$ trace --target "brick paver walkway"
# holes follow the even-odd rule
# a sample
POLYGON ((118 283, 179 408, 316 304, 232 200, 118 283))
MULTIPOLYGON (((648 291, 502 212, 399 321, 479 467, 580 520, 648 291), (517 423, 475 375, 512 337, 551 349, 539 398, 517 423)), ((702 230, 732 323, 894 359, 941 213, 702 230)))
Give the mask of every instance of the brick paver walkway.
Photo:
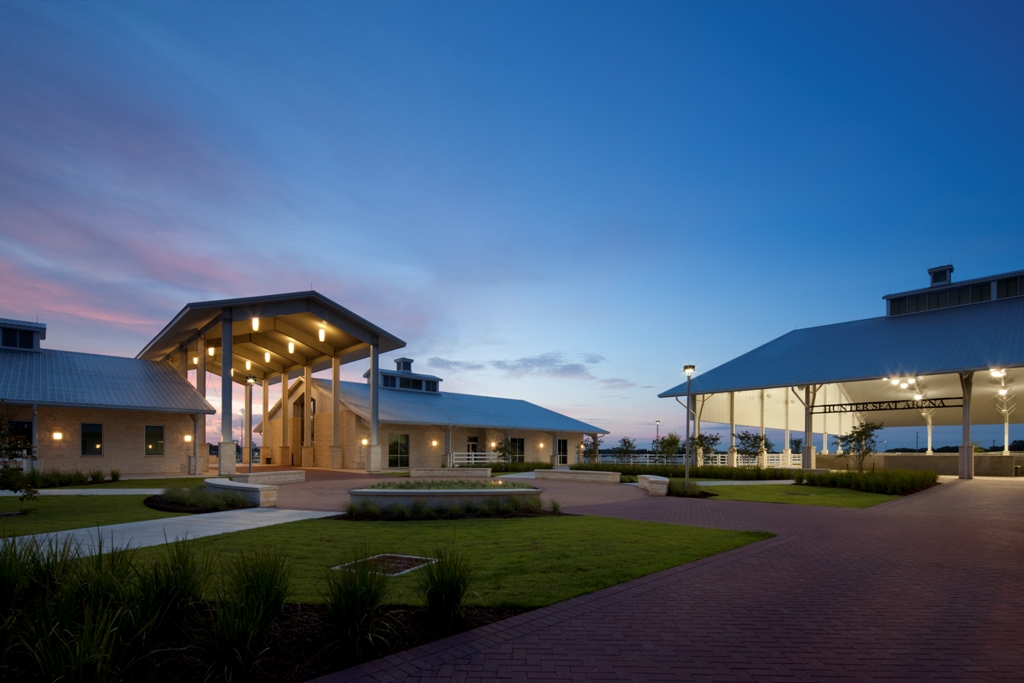
POLYGON ((739 529, 771 530, 776 538, 586 595, 322 678, 319 683, 347 681, 604 680, 669 681, 1024 681, 1024 480, 977 479, 969 482, 950 480, 935 489, 866 510, 666 498, 635 497, 572 507, 572 512, 739 529))

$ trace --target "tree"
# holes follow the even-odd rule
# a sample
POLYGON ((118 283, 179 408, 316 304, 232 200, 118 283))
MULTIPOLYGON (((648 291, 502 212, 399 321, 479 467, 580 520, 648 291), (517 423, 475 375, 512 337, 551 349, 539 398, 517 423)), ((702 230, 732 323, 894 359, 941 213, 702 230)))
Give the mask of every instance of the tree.
POLYGON ((501 463, 511 463, 518 454, 518 450, 511 438, 505 437, 498 444, 494 449, 493 452, 497 454, 501 463))
POLYGON ((15 492, 21 494, 21 500, 30 500, 36 496, 36 490, 29 485, 20 462, 22 458, 27 457, 31 460, 35 459, 31 444, 27 441, 11 432, 9 419, 4 415, 0 415, 0 489, 15 492))
POLYGON ((613 450, 613 451, 618 462, 627 462, 631 460, 632 456, 636 449, 635 441, 627 437, 622 437, 618 445, 613 450))
POLYGON ((1024 452, 1024 440, 1013 440, 1010 444, 1009 450, 1013 452, 1024 452))
POLYGON ((701 434, 692 436, 691 435, 688 452, 694 454, 706 454, 715 452, 721 440, 721 435, 717 434, 701 434))
POLYGON ((585 437, 583 445, 583 455, 585 463, 598 463, 600 460, 599 448, 602 440, 599 435, 585 437))
POLYGON ((758 433, 743 431, 735 434, 737 452, 748 457, 756 457, 763 453, 769 452, 773 450, 774 446, 766 436, 762 436, 758 433))
POLYGON ((859 472, 863 472, 863 465, 866 458, 876 452, 876 433, 883 428, 884 423, 876 423, 866 422, 855 427, 846 434, 838 437, 839 441, 843 448, 844 452, 840 457, 847 458, 853 458, 857 465, 859 472))
POLYGON ((801 452, 802 454, 802 449, 804 440, 801 438, 792 438, 790 443, 792 452, 801 452))
POLYGON ((671 432, 658 440, 657 451, 659 459, 663 463, 668 461, 668 459, 674 456, 679 452, 682 442, 678 434, 671 432))

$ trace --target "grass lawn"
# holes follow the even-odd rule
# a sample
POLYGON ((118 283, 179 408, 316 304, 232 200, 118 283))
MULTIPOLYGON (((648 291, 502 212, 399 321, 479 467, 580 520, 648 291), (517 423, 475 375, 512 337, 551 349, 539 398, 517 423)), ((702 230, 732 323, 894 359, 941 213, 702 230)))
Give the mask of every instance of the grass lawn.
POLYGON ((100 484, 93 484, 61 488, 65 489, 70 488, 131 488, 162 489, 167 487, 197 485, 202 483, 206 478, 217 477, 216 473, 202 477, 173 477, 142 479, 122 479, 116 482, 107 482, 100 484))
MULTIPOLYGON (((194 543, 224 556, 255 548, 277 548, 292 560, 293 589, 291 602, 321 602, 320 591, 329 568, 350 559, 354 550, 367 547, 371 553, 397 553, 431 557, 436 546, 449 541, 470 553, 476 571, 471 605, 532 608, 547 605, 770 537, 771 533, 741 532, 585 516, 563 516, 516 519, 471 519, 450 521, 356 522, 333 520, 310 520, 198 539, 194 543)), ((393 579, 390 603, 417 604, 421 601, 415 591, 416 572, 393 579)), ((159 551, 152 548, 142 550, 140 559, 159 551)))
POLYGON ((147 508, 142 502, 146 496, 47 496, 43 495, 31 502, 22 503, 17 497, 0 497, 0 512, 18 511, 26 507, 35 509, 27 516, 0 517, 0 536, 16 536, 120 523, 179 516, 175 513, 166 513, 147 508))
POLYGON ((712 500, 728 500, 842 507, 866 508, 898 498, 900 496, 862 492, 848 489, 830 488, 788 484, 790 485, 728 485, 708 487, 702 490, 717 494, 712 500))

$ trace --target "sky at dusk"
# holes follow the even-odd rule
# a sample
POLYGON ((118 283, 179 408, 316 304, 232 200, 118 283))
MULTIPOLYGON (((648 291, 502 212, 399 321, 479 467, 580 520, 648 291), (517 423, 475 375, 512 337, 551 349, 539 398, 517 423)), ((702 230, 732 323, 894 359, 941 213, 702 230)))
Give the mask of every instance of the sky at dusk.
MULTIPOLYGON (((133 357, 187 302, 314 289, 409 342, 400 354, 416 359, 414 369, 444 377, 443 390, 523 398, 640 441, 684 427, 683 409, 656 394, 681 382, 684 363, 706 371, 795 328, 882 315, 884 294, 927 285, 926 268, 953 261, 957 280, 1024 268, 1024 4, 1017 2, 146 2, 0 2, 0 317, 45 321, 48 347, 133 357)), ((914 430, 892 430, 887 445, 914 445, 914 430)), ((343 378, 360 381, 367 362, 343 366, 343 378)), ((938 429, 936 445, 958 441, 958 428, 938 429)), ((999 427, 975 430, 984 445, 1003 436, 999 427)))

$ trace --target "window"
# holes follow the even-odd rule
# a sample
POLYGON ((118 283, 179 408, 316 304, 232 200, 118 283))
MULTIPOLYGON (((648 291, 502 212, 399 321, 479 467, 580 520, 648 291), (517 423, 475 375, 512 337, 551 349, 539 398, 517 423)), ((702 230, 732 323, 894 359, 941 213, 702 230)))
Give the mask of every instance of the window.
POLYGON ((382 375, 382 386, 390 388, 396 388, 397 384, 397 377, 390 375, 382 375))
POLYGON ((163 426, 145 426, 145 455, 159 456, 163 455, 164 439, 164 430, 163 426))
POLYGON ((102 424, 91 424, 83 423, 81 426, 81 436, 82 450, 81 454, 84 456, 102 456, 102 424))
POLYGON ((1019 278, 1011 278, 998 281, 997 284, 997 298, 1000 299, 1018 296, 1020 293, 1019 278))
POLYGON ((388 467, 409 467, 409 434, 389 434, 389 456, 388 467))
POLYGON ((514 453, 511 462, 524 462, 525 446, 525 438, 511 438, 510 441, 514 449, 514 453))
POLYGON ((973 303, 987 301, 991 299, 991 287, 990 283, 983 283, 981 284, 971 286, 970 291, 971 302, 973 303))
POLYGON ((399 388, 416 390, 421 391, 423 390, 423 382, 421 379, 399 378, 399 388))
POLYGON ((557 439, 557 454, 560 456, 564 456, 568 455, 568 439, 557 439))
POLYGON ((425 390, 428 392, 438 392, 438 382, 434 380, 425 380, 425 390))
POLYGON ((2 328, 2 345, 6 347, 17 347, 17 330, 10 328, 2 328))
POLYGON ((32 438, 32 421, 15 421, 11 420, 8 424, 10 443, 21 445, 30 446, 32 438))
POLYGON ((34 349, 34 333, 29 330, 19 330, 18 339, 18 347, 22 349, 34 349))

